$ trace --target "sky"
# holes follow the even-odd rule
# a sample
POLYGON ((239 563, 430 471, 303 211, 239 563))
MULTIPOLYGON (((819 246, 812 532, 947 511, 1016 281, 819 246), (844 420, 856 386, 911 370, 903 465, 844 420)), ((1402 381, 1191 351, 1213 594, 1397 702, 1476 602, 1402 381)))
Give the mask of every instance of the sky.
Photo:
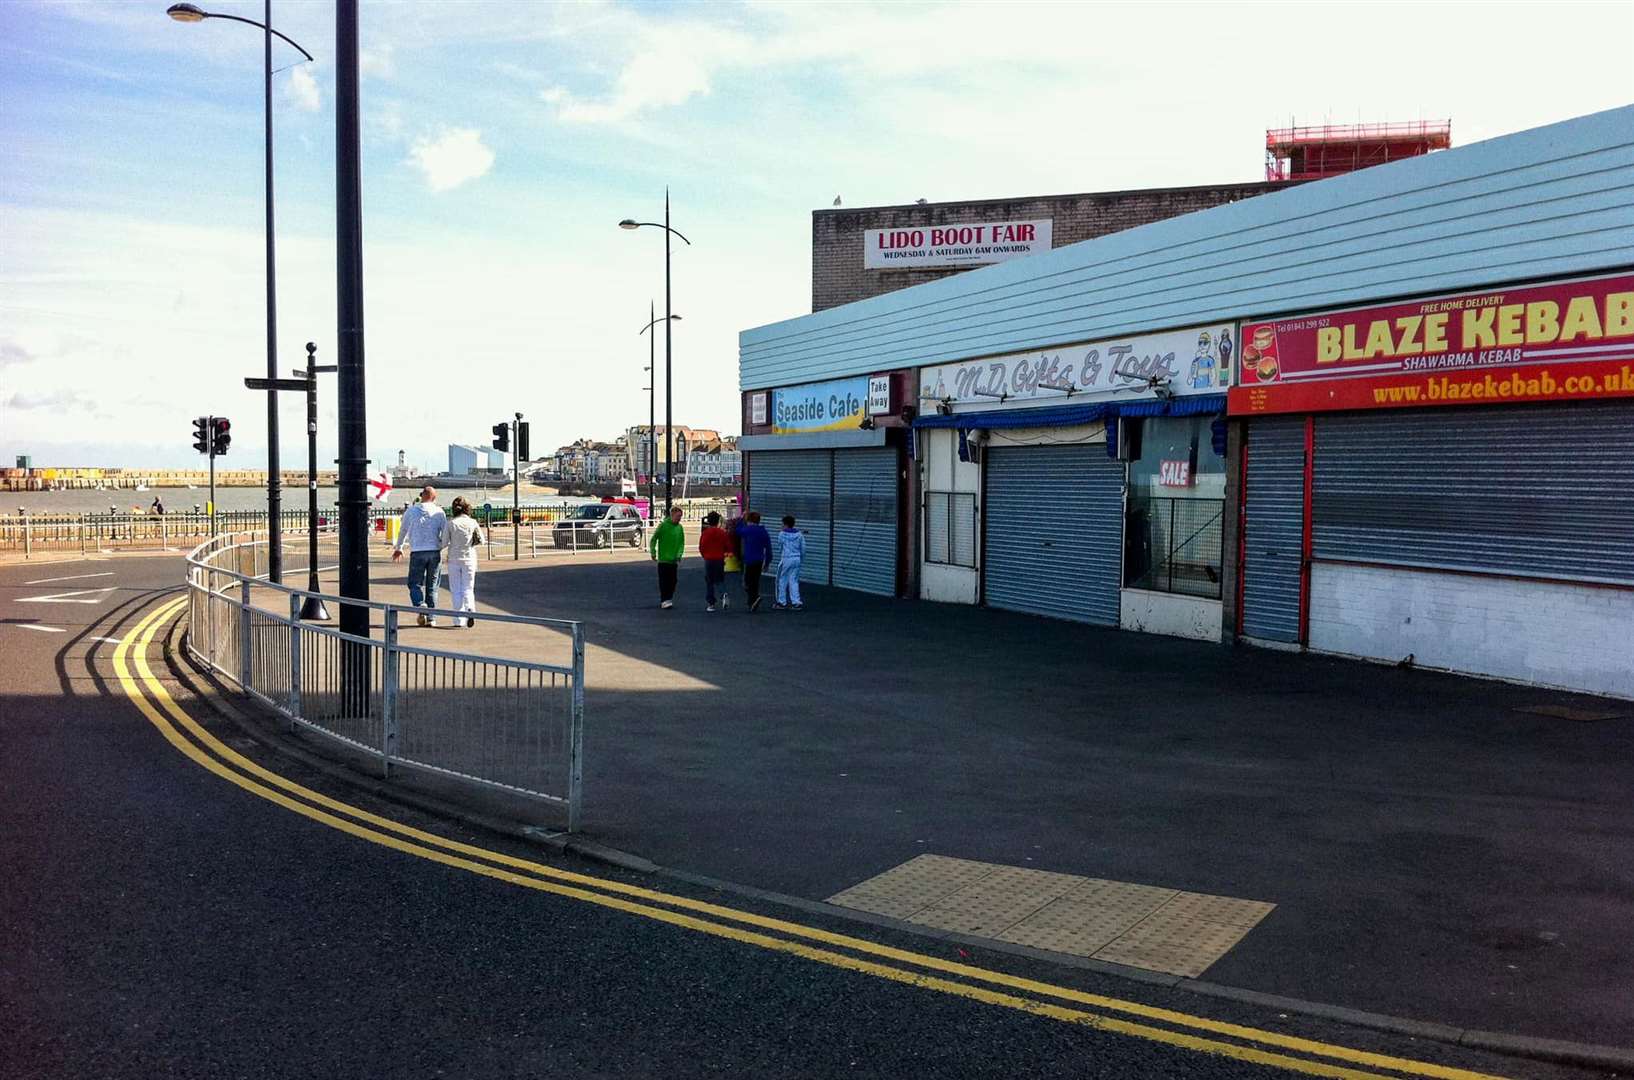
MULTIPOLYGON (((365 326, 370 457, 444 468, 447 442, 487 442, 491 425, 521 410, 531 422, 534 456, 583 436, 606 439, 647 418, 648 303, 663 307, 663 232, 618 230, 619 219, 661 220, 667 185, 675 227, 693 242, 673 254, 675 422, 737 432, 737 332, 810 311, 810 212, 840 199, 850 207, 1260 180, 1265 129, 1292 123, 1451 119, 1455 146, 1629 103, 1634 3, 1096 4, 543 3, 526 0, 364 0, 361 8, 365 326)), ((265 464, 265 399, 241 383, 266 369, 261 32, 223 19, 183 25, 165 17, 166 0, 0 1, 0 463, 30 453, 36 465, 198 467, 190 419, 208 412, 233 419, 232 467, 265 464)), ((275 0, 273 25, 316 55, 313 64, 274 42, 279 365, 286 376, 316 342, 319 362, 335 362, 334 9, 330 0, 275 0)), ((284 467, 304 466, 304 403, 289 394, 280 414, 284 467)), ((333 381, 325 378, 319 462, 335 458, 333 381)), ((223 0, 209 9, 259 19, 262 4, 223 0)))

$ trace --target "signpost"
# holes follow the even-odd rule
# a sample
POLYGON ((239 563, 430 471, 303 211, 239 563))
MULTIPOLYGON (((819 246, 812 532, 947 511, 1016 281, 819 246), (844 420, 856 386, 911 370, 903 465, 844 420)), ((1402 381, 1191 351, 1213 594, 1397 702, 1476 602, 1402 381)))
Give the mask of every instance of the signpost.
MULTIPOLYGON (((307 400, 308 468, 308 538, 309 560, 308 587, 310 594, 304 600, 300 615, 303 620, 326 621, 331 617, 317 593, 321 592, 318 578, 317 469, 317 373, 338 371, 338 365, 315 365, 316 344, 308 342, 306 347, 308 355, 308 368, 294 371, 296 378, 245 378, 247 388, 272 392, 304 392, 307 400)), ((282 522, 273 520, 269 513, 269 538, 275 530, 281 535, 282 522)))

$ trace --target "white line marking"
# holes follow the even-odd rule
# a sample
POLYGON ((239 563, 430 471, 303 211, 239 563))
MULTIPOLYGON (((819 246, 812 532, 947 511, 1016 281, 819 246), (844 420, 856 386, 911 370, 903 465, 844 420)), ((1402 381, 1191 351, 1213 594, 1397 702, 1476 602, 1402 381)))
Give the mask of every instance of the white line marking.
POLYGON ((121 644, 122 639, 97 636, 93 636, 88 639, 97 642, 102 642, 116 645, 121 644))
POLYGON ((21 628, 44 632, 59 633, 66 632, 61 628, 53 627, 36 624, 21 623, 11 624, 21 628))
POLYGON ((20 598, 17 602, 21 603, 36 602, 57 603, 96 604, 101 602, 102 594, 115 591, 117 587, 109 587, 104 589, 82 590, 34 597, 20 598), (96 595, 97 599, 73 599, 73 597, 96 595))
POLYGON ((114 572, 97 573, 65 576, 30 581, 23 583, 26 585, 34 585, 57 582, 107 576, 113 576, 114 572))

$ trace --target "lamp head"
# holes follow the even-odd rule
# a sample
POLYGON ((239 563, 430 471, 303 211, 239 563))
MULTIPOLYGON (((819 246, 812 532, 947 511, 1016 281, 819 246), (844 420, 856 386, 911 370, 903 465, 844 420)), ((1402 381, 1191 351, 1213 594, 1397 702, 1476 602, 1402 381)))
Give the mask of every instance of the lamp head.
POLYGON ((168 7, 166 14, 177 22, 194 23, 204 21, 209 15, 203 10, 192 3, 178 3, 168 7))
MULTIPOLYGON (((619 221, 619 227, 626 230, 633 230, 639 228, 639 223, 629 218, 619 221)), ((176 5, 179 7, 184 7, 189 5, 176 5)))

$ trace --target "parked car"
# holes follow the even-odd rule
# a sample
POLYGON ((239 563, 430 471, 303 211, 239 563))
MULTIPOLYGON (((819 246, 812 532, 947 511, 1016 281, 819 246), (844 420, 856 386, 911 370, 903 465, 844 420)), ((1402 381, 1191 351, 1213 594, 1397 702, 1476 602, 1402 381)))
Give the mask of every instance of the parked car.
POLYGON ((588 504, 576 508, 570 515, 557 521, 552 530, 553 543, 558 548, 603 548, 621 542, 637 548, 645 541, 646 523, 634 506, 615 504, 588 504))

